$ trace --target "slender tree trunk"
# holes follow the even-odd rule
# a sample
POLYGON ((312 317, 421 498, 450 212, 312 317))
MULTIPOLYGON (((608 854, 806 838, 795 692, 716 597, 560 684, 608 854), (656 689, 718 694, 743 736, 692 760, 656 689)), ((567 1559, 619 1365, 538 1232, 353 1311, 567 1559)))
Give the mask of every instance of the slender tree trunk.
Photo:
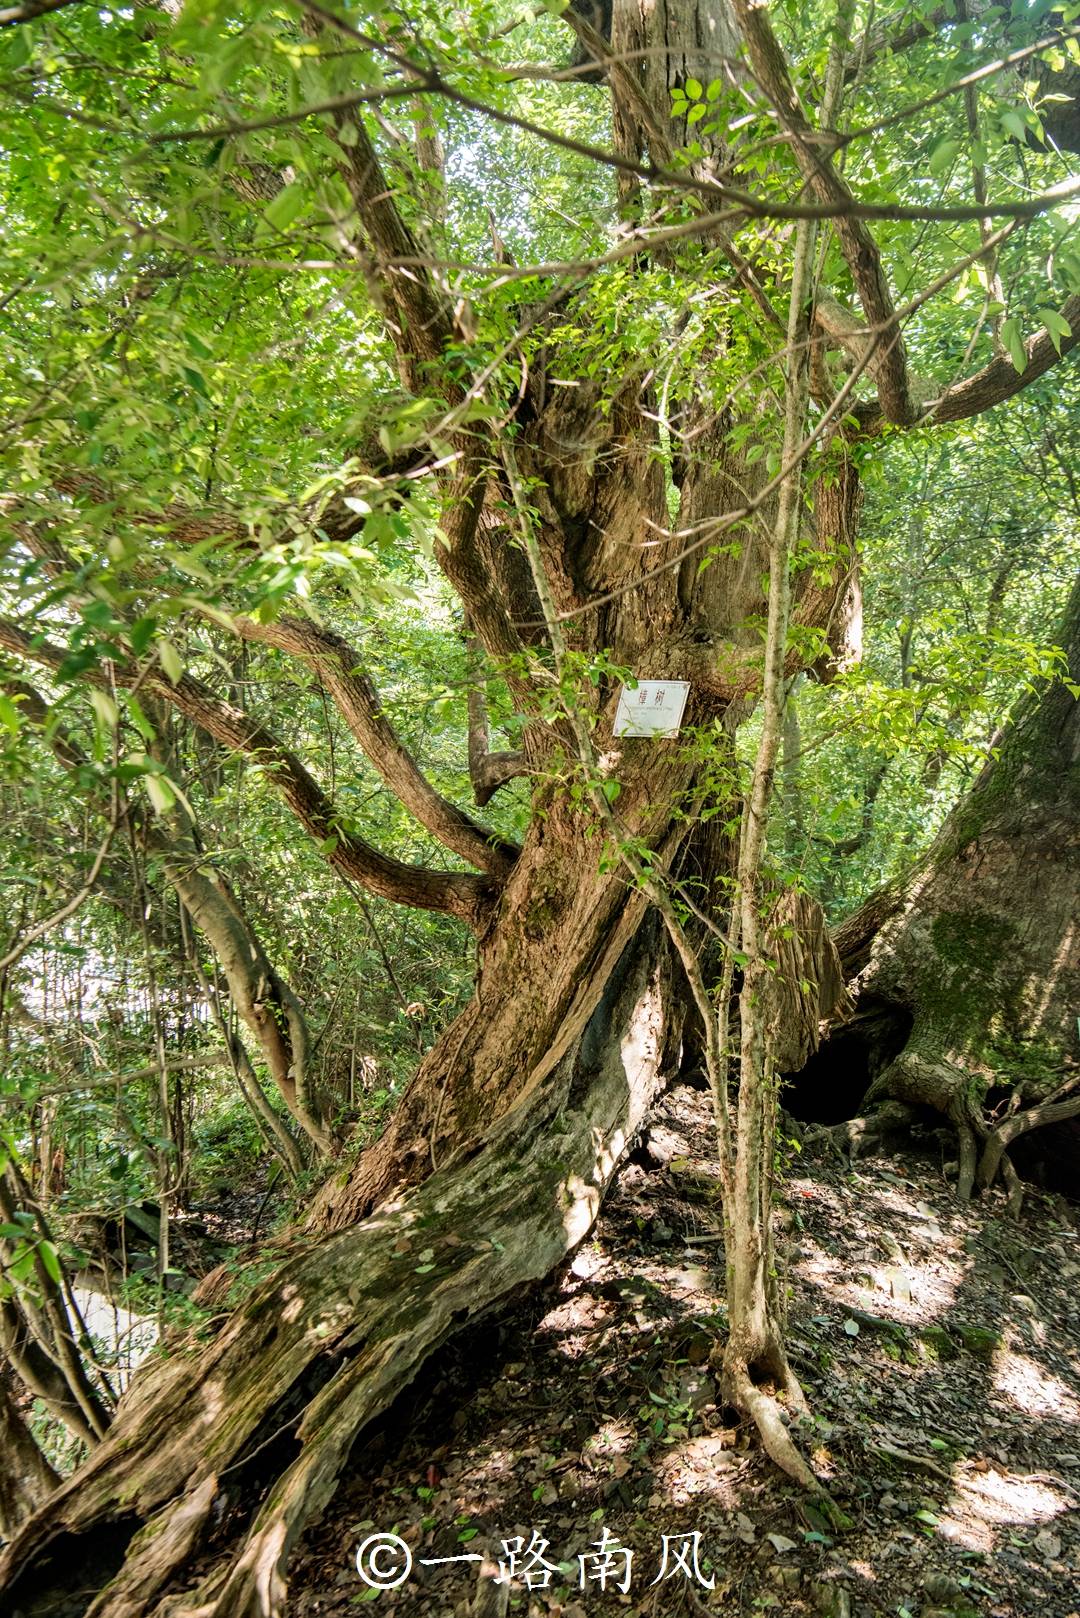
POLYGON ((763 889, 767 827, 782 736, 786 696, 785 673, 791 605, 791 553, 798 533, 802 503, 802 475, 794 460, 803 435, 809 398, 809 322, 816 226, 803 220, 797 226, 788 328, 783 463, 793 468, 783 482, 770 549, 768 613, 762 691, 762 729, 743 818, 736 891, 739 945, 746 960, 739 1000, 741 1048, 736 1141, 731 1195, 725 1197, 725 1240, 728 1279, 729 1333, 723 1356, 724 1385, 733 1402, 754 1416, 768 1451, 784 1469, 812 1488, 816 1480, 793 1446, 771 1400, 758 1384, 767 1377, 801 1414, 807 1404, 786 1357, 772 1239, 772 1165, 777 1091, 774 962, 767 935, 763 889))
POLYGON ((195 924, 214 950, 238 1015, 251 1036, 289 1112, 322 1155, 333 1155, 334 1143, 322 1115, 321 1097, 314 1095, 309 1068, 310 1040, 302 1006, 286 980, 274 969, 230 884, 218 870, 206 862, 192 836, 176 832, 166 839, 152 830, 148 838, 162 860, 165 874, 195 924))
POLYGON ((61 1481, 59 1477, 40 1449, 16 1406, 4 1375, 0 1373, 0 1539, 10 1540, 21 1525, 48 1497, 61 1481))

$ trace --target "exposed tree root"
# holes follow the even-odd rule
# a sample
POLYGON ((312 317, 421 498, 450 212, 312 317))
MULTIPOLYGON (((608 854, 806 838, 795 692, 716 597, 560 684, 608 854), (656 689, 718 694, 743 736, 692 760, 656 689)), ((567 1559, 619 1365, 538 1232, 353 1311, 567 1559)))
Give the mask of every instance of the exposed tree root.
POLYGON ((958 1143, 958 1159, 959 1163, 957 1185, 956 1189, 958 1198, 962 1201, 969 1201, 973 1193, 977 1160, 977 1149, 975 1131, 965 1118, 954 1120, 958 1143))
POLYGON ((1072 1094, 1080 1084, 1080 1074, 1068 1080, 1037 1104, 1012 1114, 988 1132, 978 1169, 978 1183, 984 1187, 991 1186, 1000 1171, 1011 1191, 1015 1170, 1007 1155, 1007 1148, 1017 1138, 1036 1129, 1065 1121, 1080 1114, 1080 1095, 1072 1094))
POLYGON ((782 1369, 781 1380, 784 1395, 790 1408, 794 1410, 799 1416, 808 1416, 810 1412, 810 1406, 800 1381, 785 1357, 782 1369))
MULTIPOLYGON (((1035 1105, 1013 1112, 993 1127, 976 1101, 976 1077, 950 1062, 932 1059, 922 1052, 907 1048, 890 1064, 867 1093, 868 1103, 886 1097, 905 1104, 931 1106, 951 1122, 957 1137, 959 1165, 956 1192, 961 1201, 969 1201, 976 1187, 988 1190, 1001 1175, 1008 1193, 1007 1215, 1017 1218, 1023 1202, 1024 1188, 1008 1155, 1008 1145, 1026 1133, 1080 1115, 1080 1075, 1073 1076, 1035 1105)), ((853 1126, 844 1126, 850 1136, 853 1126)))
POLYGON ((1000 1168, 1008 1193, 1006 1212, 1009 1217, 1018 1219, 1021 1211, 1024 1197, 1024 1186, 1007 1153, 1003 1153, 1000 1162, 1000 1168))
MULTIPOLYGON (((783 1420, 781 1405, 776 1397, 754 1383, 746 1366, 726 1363, 723 1381, 725 1397, 752 1420, 760 1436, 763 1448, 776 1465, 803 1488, 816 1494, 825 1494, 826 1490, 794 1443, 783 1420)), ((799 1402, 795 1407, 802 1414, 806 1409, 805 1398, 793 1374, 789 1370, 788 1377, 798 1390, 799 1402)))
POLYGON ((987 1127, 975 1099, 976 1077, 950 1061, 931 1056, 909 1045, 889 1065, 871 1087, 866 1099, 869 1103, 886 1097, 910 1106, 928 1106, 939 1112, 952 1123, 957 1139, 959 1166, 956 1191, 960 1201, 970 1201, 975 1186, 978 1157, 978 1142, 987 1136, 987 1127))

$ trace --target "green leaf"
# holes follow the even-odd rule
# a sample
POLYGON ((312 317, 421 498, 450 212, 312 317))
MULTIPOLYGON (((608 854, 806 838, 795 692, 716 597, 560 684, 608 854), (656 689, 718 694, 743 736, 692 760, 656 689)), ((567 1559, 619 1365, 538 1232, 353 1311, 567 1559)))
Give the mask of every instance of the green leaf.
POLYGON ((20 727, 20 722, 16 705, 9 697, 0 692, 0 721, 13 737, 18 735, 20 727))
POLYGON ((193 388, 204 398, 210 399, 209 389, 201 372, 192 366, 184 365, 181 368, 182 373, 193 388))
POLYGON ((92 689, 89 694, 92 706, 98 719, 104 728, 114 729, 118 723, 119 715, 117 704, 109 694, 97 689, 92 689))
POLYGON ((156 812, 161 815, 168 813, 176 804, 176 795, 170 782, 162 776, 148 775, 144 779, 144 785, 148 796, 156 812))
POLYGON ((126 693, 126 706, 131 720, 142 739, 149 745, 155 740, 155 732, 139 702, 133 693, 126 693))
POLYGON ((129 637, 132 649, 137 656, 141 656, 147 649, 153 638, 157 625, 154 616, 145 616, 136 620, 131 629, 129 637))
POLYGON ((167 677, 173 685, 179 684, 184 672, 184 665, 178 650, 172 642, 160 636, 157 642, 157 651, 160 663, 167 677))
POLYGON ((28 1281, 33 1272, 35 1249, 33 1245, 29 1245, 16 1252, 8 1267, 8 1273, 13 1281, 22 1282, 28 1281))
POLYGON ((1020 331, 1019 322, 1014 316, 1002 323, 1001 332, 1001 340, 1008 351, 1014 368, 1021 373, 1025 370, 1028 362, 1026 352, 1020 331))
POLYGON ((703 93, 703 86, 697 79, 691 77, 685 81, 684 89, 687 98, 692 101, 699 101, 703 93))
POLYGON ((1026 142, 1027 132, 1027 124, 1021 113, 1013 108, 1008 108, 999 113, 1001 125, 1006 134, 1021 142, 1026 142))
POLYGON ((200 333, 193 328, 187 326, 184 333, 185 338, 189 346, 199 359, 207 359, 212 357, 212 350, 200 333))
POLYGON ((1047 308, 1041 308, 1037 312, 1050 335, 1055 348, 1060 357, 1062 350, 1062 340, 1071 338, 1073 334, 1070 324, 1058 311, 1047 308))
POLYGON ((274 229, 280 232, 285 232, 298 216, 304 207, 306 198, 306 186, 302 183, 294 182, 286 186, 264 209, 264 220, 274 229))
POLYGON ((690 108, 686 121, 688 125, 692 125, 696 123, 705 116, 707 110, 704 103, 699 102, 690 108))
POLYGON ((48 1240, 42 1238, 37 1245, 37 1251, 46 1272, 55 1285, 60 1286, 62 1276, 61 1267, 57 1250, 55 1244, 48 1240))
POLYGON ((935 176, 940 176, 949 169, 961 147, 961 141, 953 137, 947 137, 936 144, 930 155, 928 165, 930 173, 935 176))

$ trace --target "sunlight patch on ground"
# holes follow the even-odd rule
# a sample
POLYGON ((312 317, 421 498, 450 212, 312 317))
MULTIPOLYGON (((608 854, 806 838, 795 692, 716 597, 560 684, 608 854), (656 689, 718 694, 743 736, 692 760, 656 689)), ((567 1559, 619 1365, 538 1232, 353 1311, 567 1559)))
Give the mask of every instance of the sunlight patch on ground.
POLYGON ((583 1245, 573 1258, 570 1268, 572 1274, 581 1280, 589 1280, 600 1274, 609 1264, 608 1258, 599 1243, 594 1240, 583 1245))
POLYGON ((1028 1538, 1028 1530, 1073 1509, 1074 1501, 1047 1482, 1019 1472, 991 1468, 984 1472, 971 1472, 957 1480, 952 1496, 937 1528, 943 1537, 964 1549, 991 1554, 1000 1539, 1002 1530, 1014 1528, 1028 1538))
POLYGON ((852 1571, 862 1579, 869 1583, 878 1583, 878 1575, 871 1563, 865 1559, 853 1558, 848 1564, 852 1571))
POLYGON ((622 1419, 614 1419, 604 1422, 595 1435, 586 1441, 584 1452, 602 1459, 608 1459, 625 1454, 636 1441, 637 1435, 635 1429, 629 1421, 622 1419))
POLYGON ((800 1244, 804 1256, 793 1267, 802 1278, 811 1283, 840 1307, 856 1308, 903 1323, 922 1324, 943 1319, 954 1307, 965 1276, 965 1265, 933 1259, 920 1263, 909 1262, 864 1269, 854 1274, 848 1257, 832 1254, 804 1236, 800 1244))
POLYGON ((720 1502, 731 1507, 737 1500, 737 1481, 743 1469, 739 1464, 732 1448, 730 1435, 723 1433, 689 1438, 673 1446, 657 1464, 655 1471, 657 1484, 673 1505, 679 1506, 704 1500, 720 1502))
POLYGON ((1067 1384, 1026 1355, 1002 1347, 995 1353, 993 1361, 993 1387, 999 1396, 1029 1416, 1038 1417, 1052 1416, 1065 1421, 1080 1423, 1080 1402, 1067 1384))
POLYGON ((793 1238, 802 1254, 792 1268, 836 1303, 915 1326, 940 1320, 954 1307, 972 1264, 926 1203, 908 1194, 905 1186, 883 1178, 870 1181, 858 1175, 858 1195, 865 1200, 865 1224, 876 1227, 881 1259, 854 1271, 847 1252, 833 1252, 814 1237, 815 1228, 828 1243, 830 1231, 850 1225, 851 1207, 835 1190, 808 1179, 790 1181, 788 1203, 805 1228, 796 1230, 793 1238))
POLYGON ((593 1352, 597 1350, 596 1332, 616 1317, 616 1305, 610 1300, 597 1298, 586 1292, 579 1292, 561 1302, 540 1321, 536 1329, 539 1336, 548 1336, 558 1339, 557 1350, 573 1360, 586 1351, 593 1352))

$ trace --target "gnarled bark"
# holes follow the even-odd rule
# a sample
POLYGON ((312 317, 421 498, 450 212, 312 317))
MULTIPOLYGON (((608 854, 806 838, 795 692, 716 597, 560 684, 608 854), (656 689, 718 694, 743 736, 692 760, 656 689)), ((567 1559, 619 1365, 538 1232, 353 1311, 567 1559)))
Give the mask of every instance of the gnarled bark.
POLYGON ((331 1495, 354 1439, 452 1333, 523 1283, 543 1277, 592 1227, 605 1188, 658 1089, 665 1038, 665 984, 653 934, 636 939, 644 903, 635 896, 612 931, 594 976, 607 987, 582 1031, 527 1095, 498 1122, 472 1156, 448 1165, 395 1205, 356 1225, 303 1244, 258 1288, 209 1347, 189 1350, 138 1379, 109 1438, 79 1474, 61 1488, 15 1540, 0 1566, 10 1599, 27 1611, 47 1611, 51 1588, 81 1586, 102 1591, 84 1610, 95 1618, 196 1618, 268 1618, 283 1611, 286 1557, 305 1525, 331 1495), (184 1572, 226 1507, 254 1493, 259 1478, 261 1501, 194 1590, 184 1572), (104 1553, 100 1536, 105 1524, 120 1543, 104 1553))
POLYGON ((980 1180, 989 1184, 1001 1165, 1008 1142, 1028 1129, 1070 1117, 1077 1104, 1065 1098, 1076 1057, 1076 1016, 1080 990, 1080 706, 1070 687, 1080 681, 1080 581, 1076 582, 1066 612, 1060 639, 1068 659, 1068 678, 1021 700, 973 789, 952 812, 927 856, 901 891, 877 897, 837 933, 841 951, 864 950, 867 930, 875 934, 868 958, 853 982, 858 1001, 912 1018, 910 1037, 872 1084, 867 1102, 887 1097, 940 1111, 956 1128, 960 1153, 960 1193, 967 1196, 973 1187, 980 1144, 986 1141, 980 1180), (1012 1111, 998 1129, 983 1108, 986 1094, 1004 1086, 1033 1111, 1012 1111))

